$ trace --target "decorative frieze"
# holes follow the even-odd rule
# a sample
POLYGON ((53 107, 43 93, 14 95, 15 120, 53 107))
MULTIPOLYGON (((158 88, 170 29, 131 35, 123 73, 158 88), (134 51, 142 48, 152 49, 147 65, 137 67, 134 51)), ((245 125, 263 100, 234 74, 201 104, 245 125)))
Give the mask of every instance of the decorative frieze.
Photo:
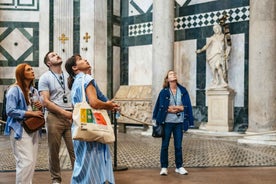
POLYGON ((114 99, 119 105, 120 103, 121 111, 121 115, 119 119, 116 121, 119 123, 134 124, 138 124, 147 125, 151 124, 152 114, 152 87, 149 85, 138 85, 136 86, 120 86, 120 87, 115 96, 114 99))

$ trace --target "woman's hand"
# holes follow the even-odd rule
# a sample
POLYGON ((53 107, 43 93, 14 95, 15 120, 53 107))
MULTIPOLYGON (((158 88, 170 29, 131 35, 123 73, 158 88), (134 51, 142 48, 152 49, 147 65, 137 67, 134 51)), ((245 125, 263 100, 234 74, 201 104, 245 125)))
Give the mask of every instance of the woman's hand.
POLYGON ((35 101, 37 102, 33 102, 33 106, 41 111, 43 106, 42 107, 42 103, 39 101, 35 101))
POLYGON ((184 111, 184 106, 174 106, 177 108, 178 112, 180 112, 184 111))
POLYGON ((171 113, 176 113, 184 111, 184 106, 169 106, 168 108, 168 112, 171 113))
POLYGON ((39 111, 29 111, 31 112, 33 117, 37 117, 44 118, 44 113, 43 115, 42 111, 38 110, 39 111))
POLYGON ((177 113, 178 112, 177 108, 174 108, 177 106, 169 106, 168 108, 168 112, 171 113, 177 113))
POLYGON ((117 111, 120 111, 120 105, 115 102, 115 101, 112 100, 110 101, 105 102, 108 103, 110 107, 111 108, 107 110, 117 111))

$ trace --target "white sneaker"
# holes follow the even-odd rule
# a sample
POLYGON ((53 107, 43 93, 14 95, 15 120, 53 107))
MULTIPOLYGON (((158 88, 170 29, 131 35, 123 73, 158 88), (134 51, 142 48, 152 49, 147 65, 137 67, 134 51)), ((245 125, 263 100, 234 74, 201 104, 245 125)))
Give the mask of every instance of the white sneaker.
POLYGON ((175 171, 175 172, 183 175, 187 175, 188 173, 187 169, 186 171, 185 168, 181 167, 180 168, 176 168, 175 171))
POLYGON ((160 175, 167 175, 168 173, 168 172, 167 168, 161 168, 160 175))

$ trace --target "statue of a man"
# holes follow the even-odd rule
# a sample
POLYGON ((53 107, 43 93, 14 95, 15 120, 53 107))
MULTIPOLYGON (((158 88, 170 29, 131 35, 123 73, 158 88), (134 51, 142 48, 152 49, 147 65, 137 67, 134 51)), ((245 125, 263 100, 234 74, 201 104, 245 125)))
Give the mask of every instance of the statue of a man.
POLYGON ((206 50, 207 54, 207 61, 209 65, 212 72, 213 77, 211 87, 212 88, 228 87, 228 67, 229 55, 231 50, 231 46, 227 44, 227 41, 225 36, 222 32, 222 28, 219 24, 215 24, 213 27, 214 34, 208 40, 206 44, 203 48, 197 50, 196 53, 200 53, 206 50))

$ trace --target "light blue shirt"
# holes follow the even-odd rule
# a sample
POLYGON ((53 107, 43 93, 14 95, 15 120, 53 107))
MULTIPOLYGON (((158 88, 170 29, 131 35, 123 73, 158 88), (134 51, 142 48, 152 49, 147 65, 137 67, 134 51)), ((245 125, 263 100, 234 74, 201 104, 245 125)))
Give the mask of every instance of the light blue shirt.
MULTIPOLYGON (((178 114, 172 113, 167 113, 167 115, 165 119, 165 122, 170 123, 182 123, 184 119, 184 114, 183 112, 179 112, 179 116, 176 115, 178 114)), ((177 90, 175 96, 170 90, 170 101, 169 105, 172 106, 178 106, 183 105, 181 99, 181 92, 179 88, 177 86, 177 90)))
MULTIPOLYGON (((27 102, 26 104, 25 98, 22 91, 20 87, 16 85, 12 85, 9 89, 6 95, 7 103, 6 107, 6 111, 8 116, 6 123, 7 123, 5 127, 4 135, 10 135, 11 129, 13 129, 15 133, 14 136, 15 139, 20 139, 22 136, 23 129, 22 125, 21 125, 25 115, 25 113, 28 109, 27 102)), ((31 92, 32 91, 38 95, 38 94, 37 90, 33 87, 30 88, 31 92)))

